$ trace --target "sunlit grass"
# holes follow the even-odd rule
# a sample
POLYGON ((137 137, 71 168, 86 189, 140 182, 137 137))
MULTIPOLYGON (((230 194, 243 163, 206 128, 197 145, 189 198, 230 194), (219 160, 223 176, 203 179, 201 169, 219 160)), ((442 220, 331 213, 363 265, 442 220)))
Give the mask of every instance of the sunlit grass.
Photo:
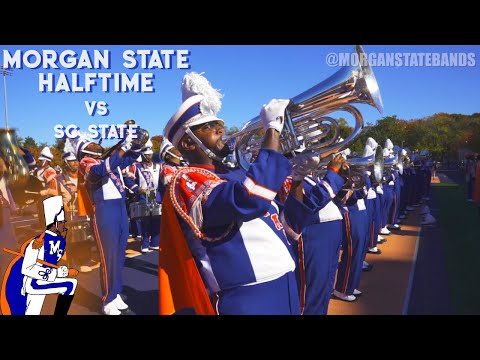
MULTIPOLYGON (((432 184, 433 194, 438 201, 439 212, 437 220, 441 229, 442 239, 445 249, 449 286, 451 294, 452 309, 454 314, 480 314, 480 217, 475 204, 466 202, 466 192, 464 186, 451 183, 432 184)), ((447 294, 438 294, 439 298, 447 294)))

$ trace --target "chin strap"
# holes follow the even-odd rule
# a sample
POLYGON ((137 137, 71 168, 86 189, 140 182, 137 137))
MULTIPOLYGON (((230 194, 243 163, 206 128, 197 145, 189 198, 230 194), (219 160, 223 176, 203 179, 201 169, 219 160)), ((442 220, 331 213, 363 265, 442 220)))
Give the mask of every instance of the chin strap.
POLYGON ((224 159, 221 158, 215 154, 204 145, 193 133, 190 128, 186 127, 185 131, 200 148, 210 159, 223 163, 224 163, 224 159))
POLYGON ((167 153, 171 156, 181 161, 184 160, 183 157, 180 157, 176 155, 168 150, 165 152, 167 153))
POLYGON ((87 150, 80 150, 84 153, 98 156, 102 156, 102 153, 95 152, 87 150))

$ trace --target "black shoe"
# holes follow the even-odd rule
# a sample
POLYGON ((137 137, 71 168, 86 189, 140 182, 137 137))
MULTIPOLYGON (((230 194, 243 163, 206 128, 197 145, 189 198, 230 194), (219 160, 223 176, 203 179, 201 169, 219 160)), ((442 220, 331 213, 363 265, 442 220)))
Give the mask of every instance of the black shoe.
POLYGON ((383 252, 379 249, 376 250, 378 251, 373 251, 369 249, 366 251, 371 254, 380 254, 383 252))
POLYGON ((74 295, 58 295, 56 306, 54 311, 54 315, 62 316, 67 314, 73 299, 74 295))
POLYGON ((377 240, 377 244, 382 244, 388 241, 385 239, 381 240, 377 240))
POLYGON ((130 308, 126 308, 128 309, 119 310, 121 313, 121 315, 136 315, 130 308))
POLYGON ((364 267, 363 266, 362 271, 368 272, 372 270, 373 269, 373 265, 371 264, 370 264, 366 267, 364 267))

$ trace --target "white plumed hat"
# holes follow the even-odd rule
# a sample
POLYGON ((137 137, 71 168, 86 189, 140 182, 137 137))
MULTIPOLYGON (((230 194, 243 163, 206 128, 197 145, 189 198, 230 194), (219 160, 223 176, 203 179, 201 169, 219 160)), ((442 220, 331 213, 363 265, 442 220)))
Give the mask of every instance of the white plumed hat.
POLYGON ((159 153, 160 158, 164 161, 167 153, 170 149, 174 148, 173 144, 166 138, 164 138, 161 145, 159 153))
POLYGON ((52 161, 53 159, 53 155, 49 147, 44 147, 41 151, 40 155, 38 159, 41 160, 52 161))
POLYGON ((362 157, 367 157, 375 154, 375 153, 370 145, 367 144, 364 149, 362 157))
POLYGON ((69 151, 68 152, 64 152, 62 155, 62 158, 65 162, 77 160, 77 159, 74 153, 69 151))
POLYGON ((82 157, 82 153, 84 153, 101 156, 103 154, 89 151, 85 150, 85 149, 90 143, 94 142, 88 134, 78 131, 78 137, 74 139, 71 138, 67 138, 65 144, 64 149, 64 153, 72 153, 79 161, 82 157))
POLYGON ((366 142, 366 145, 369 145, 372 149, 373 150, 375 151, 378 145, 378 144, 373 138, 369 137, 366 142))
POLYGON ((168 122, 164 131, 164 136, 176 147, 179 141, 185 133, 185 129, 194 126, 213 121, 221 121, 223 124, 223 120, 217 117, 217 113, 220 111, 222 103, 221 100, 223 96, 218 90, 213 88, 208 80, 202 74, 191 72, 184 75, 181 88, 182 94, 182 104, 168 122))
POLYGON ((142 148, 142 154, 148 155, 149 154, 153 154, 153 149, 152 151, 153 144, 151 140, 148 140, 142 148))
POLYGON ((65 221, 65 215, 63 205, 63 200, 61 195, 53 196, 43 200, 43 207, 44 211, 45 225, 47 226, 58 221, 65 221))
POLYGON ((386 139, 385 144, 385 148, 390 149, 388 150, 393 150, 394 146, 391 140, 390 139, 386 139))

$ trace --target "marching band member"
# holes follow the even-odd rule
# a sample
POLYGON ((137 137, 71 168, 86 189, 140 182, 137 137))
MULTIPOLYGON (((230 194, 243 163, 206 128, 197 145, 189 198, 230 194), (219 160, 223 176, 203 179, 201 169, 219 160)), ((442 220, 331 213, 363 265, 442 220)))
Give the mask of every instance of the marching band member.
POLYGON ((128 235, 128 217, 125 202, 125 188, 120 170, 134 163, 137 158, 141 148, 132 142, 132 135, 128 134, 120 148, 106 159, 102 159, 103 149, 100 145, 92 141, 82 133, 76 140, 67 139, 65 150, 73 152, 79 160, 80 172, 85 180, 90 200, 94 206, 94 225, 101 261, 103 313, 107 315, 119 315, 128 310, 128 306, 123 300, 120 295, 123 285, 123 271, 128 235))
POLYGON ((68 256, 69 264, 73 263, 72 259, 76 259, 81 264, 79 268, 80 272, 89 272, 100 265, 98 261, 94 261, 92 258, 90 241, 79 241, 83 238, 93 237, 93 233, 89 234, 90 226, 86 227, 81 227, 80 231, 86 231, 88 234, 81 234, 76 227, 81 222, 90 224, 90 219, 88 215, 79 211, 78 178, 79 163, 74 153, 65 151, 62 155, 65 165, 64 169, 61 174, 57 176, 57 180, 60 191, 63 198, 64 206, 66 217, 71 224, 67 239, 69 249, 68 256))
POLYGON ((54 168, 50 166, 50 163, 53 159, 53 155, 49 147, 44 147, 41 151, 40 155, 38 158, 40 166, 33 170, 33 176, 37 177, 42 184, 44 188, 40 192, 41 197, 37 200, 37 210, 39 222, 40 226, 42 226, 43 216, 43 209, 42 200, 47 196, 54 196, 58 195, 58 184, 56 180, 57 174, 54 168))
MULTIPOLYGON (((160 170, 160 165, 152 161, 152 157, 153 153, 152 149, 153 143, 149 140, 142 149, 140 159, 129 167, 129 173, 133 174, 133 178, 129 176, 125 177, 125 183, 128 188, 134 192, 135 196, 134 201, 144 205, 152 202, 156 202, 156 190, 158 186, 160 170)), ((143 214, 145 215, 140 217, 140 226, 142 239, 141 248, 141 253, 146 253, 159 249, 160 235, 160 215, 143 214)))
POLYGON ((160 314, 170 314, 181 309, 190 308, 201 314, 214 314, 208 295, 217 298, 215 309, 218 314, 300 314, 300 309, 294 272, 295 262, 284 231, 298 232, 303 226, 302 221, 311 210, 296 197, 303 199, 302 182, 293 182, 291 194, 286 201, 284 215, 280 218, 278 205, 273 201, 287 176, 291 174, 292 166, 288 160, 278 152, 288 100, 272 100, 262 108, 260 117, 266 132, 261 149, 247 172, 240 169, 230 170, 221 163, 225 150, 224 133, 224 122, 216 116, 221 106, 221 95, 201 74, 189 73, 184 76, 182 87, 183 103, 167 124, 164 134, 189 162, 191 167, 180 168, 175 174, 163 201, 162 240, 159 264, 160 314), (298 229, 294 229, 290 224, 298 224, 298 229), (175 235, 163 238, 164 233, 175 235))
POLYGON ((67 230, 62 196, 54 196, 43 200, 44 214, 46 229, 43 233, 27 241, 22 247, 21 252, 9 265, 2 287, 2 294, 6 294, 1 303, 3 314, 7 315, 40 315, 46 295, 51 294, 58 294, 54 315, 67 315, 69 309, 72 302, 78 280, 66 277, 79 275, 76 269, 70 269, 65 266, 57 266, 64 254, 66 245, 64 235, 67 230))
MULTIPOLYGON (((388 229, 388 225, 392 225, 390 216, 392 207, 394 203, 394 198, 395 178, 393 166, 388 173, 385 179, 385 183, 383 187, 384 194, 383 195, 383 199, 382 222, 381 227, 380 234, 384 235, 388 235, 392 232, 388 229)), ((393 153, 393 143, 387 138, 383 151, 383 155, 385 160, 393 158, 392 151, 393 153)))
POLYGON ((76 200, 78 183, 78 175, 79 163, 75 155, 71 152, 63 152, 62 157, 65 163, 65 168, 60 175, 58 175, 56 180, 59 184, 59 187, 63 197, 64 205, 67 213, 71 216, 75 215, 70 213, 70 209, 71 205, 75 204, 76 200))
MULTIPOLYGON (((376 195, 374 198, 371 194, 370 197, 375 199, 375 209, 373 213, 375 217, 373 224, 373 236, 371 235, 369 239, 368 244, 367 252, 373 254, 382 254, 381 250, 377 248, 377 244, 381 243, 385 241, 379 234, 381 227, 382 217, 383 191, 382 184, 375 181, 374 178, 371 178, 372 186, 375 189, 376 195)), ((378 144, 373 138, 369 137, 366 142, 366 145, 364 151, 363 156, 368 156, 374 154, 377 148, 378 144)))
MULTIPOLYGON (((367 241, 363 256, 363 264, 362 271, 370 271, 373 267, 373 265, 369 264, 365 261, 366 254, 369 247, 376 247, 378 234, 375 232, 376 226, 376 201, 377 193, 375 189, 374 179, 370 170, 366 170, 365 175, 367 195, 365 199, 364 198, 368 217, 367 241)), ((371 147, 368 145, 366 145, 363 153, 363 157, 372 156, 375 154, 371 147)))
POLYGON ((342 190, 337 194, 337 198, 343 205, 345 209, 343 227, 342 254, 338 270, 337 277, 333 294, 337 298, 349 302, 355 301, 362 293, 358 288, 360 281, 365 252, 368 240, 368 228, 369 230, 368 217, 364 200, 368 192, 365 188, 360 190, 342 190))
POLYGON ((402 189, 404 186, 403 169, 401 174, 400 167, 404 165, 399 162, 403 160, 402 153, 402 148, 396 144, 394 147, 394 154, 398 154, 398 162, 394 170, 395 181, 394 190, 394 204, 392 207, 390 216, 391 220, 391 224, 393 224, 391 228, 399 230, 400 228, 399 222, 400 220, 399 218, 400 214, 402 194, 402 189))
POLYGON ((407 209, 410 191, 409 186, 410 186, 409 181, 411 169, 410 168, 410 162, 408 158, 408 154, 407 149, 401 149, 400 154, 404 158, 403 170, 403 174, 401 174, 401 184, 402 186, 400 200, 400 207, 399 211, 400 213, 398 218, 400 222, 401 221, 406 218, 407 214, 407 209))
POLYGON ((40 191, 40 195, 44 196, 49 195, 54 196, 58 195, 58 187, 56 179, 57 173, 54 168, 50 166, 50 163, 53 159, 53 155, 49 147, 44 147, 41 151, 40 155, 38 159, 41 163, 40 167, 34 170, 34 175, 41 181, 45 188, 44 190, 40 191))
MULTIPOLYGON (((322 179, 315 178, 311 172, 305 176, 289 177, 292 181, 303 181, 304 196, 316 204, 318 210, 311 215, 307 226, 303 229, 301 237, 294 239, 298 244, 294 249, 298 259, 298 265, 296 269, 302 315, 326 315, 333 288, 342 238, 342 221, 343 217, 341 209, 332 201, 345 182, 345 179, 337 174, 347 159, 339 153, 329 162, 327 172, 322 179)), ((282 203, 289 189, 282 189, 280 195, 282 203)), ((291 161, 295 162, 301 155, 297 155, 291 161)), ((303 148, 296 151, 301 153, 303 148)))

